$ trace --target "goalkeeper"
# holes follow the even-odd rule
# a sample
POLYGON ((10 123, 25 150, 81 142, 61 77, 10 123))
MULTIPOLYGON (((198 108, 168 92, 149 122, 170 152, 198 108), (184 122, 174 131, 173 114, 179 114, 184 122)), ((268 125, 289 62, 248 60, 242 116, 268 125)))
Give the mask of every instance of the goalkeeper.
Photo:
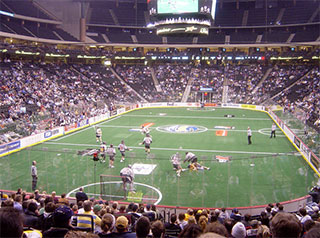
POLYGON ((126 192, 127 188, 127 184, 130 184, 130 191, 133 192, 134 190, 133 186, 134 174, 133 170, 131 165, 129 164, 128 166, 123 168, 122 170, 121 168, 120 175, 122 178, 123 186, 123 188, 126 192))

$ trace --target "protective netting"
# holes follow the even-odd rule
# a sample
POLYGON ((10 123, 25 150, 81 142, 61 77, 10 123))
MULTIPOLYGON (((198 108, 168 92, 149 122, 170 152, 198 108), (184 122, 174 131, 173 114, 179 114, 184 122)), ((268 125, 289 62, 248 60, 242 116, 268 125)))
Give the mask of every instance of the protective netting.
POLYGON ((300 138, 313 152, 319 159, 320 156, 320 136, 318 132, 313 128, 309 126, 305 123, 305 118, 306 116, 304 111, 296 109, 296 111, 295 112, 283 111, 277 111, 275 112, 278 117, 300 138))
POLYGON ((191 171, 188 167, 188 163, 182 163, 183 170, 179 178, 171 163, 170 158, 173 152, 153 153, 146 156, 143 150, 137 150, 133 152, 128 152, 125 162, 120 163, 120 157, 116 157, 114 169, 108 168, 108 163, 102 163, 98 161, 93 161, 91 154, 83 151, 95 150, 92 148, 76 148, 72 145, 68 148, 59 148, 51 144, 42 144, 21 151, 0 159, 2 170, 0 177, 0 188, 8 190, 15 190, 20 187, 31 192, 31 180, 30 167, 33 160, 37 160, 38 176, 38 182, 37 187, 40 191, 50 193, 55 190, 58 194, 67 193, 73 197, 80 187, 84 187, 85 192, 91 197, 101 198, 107 200, 113 200, 141 202, 183 207, 224 207, 261 205, 271 202, 285 201, 303 196, 307 194, 311 186, 317 184, 318 178, 297 152, 273 154, 222 154, 203 153, 198 156, 199 165, 210 168, 210 170, 202 169, 191 171), (120 170, 129 164, 136 168, 134 183, 135 194, 124 193, 120 174, 120 170))

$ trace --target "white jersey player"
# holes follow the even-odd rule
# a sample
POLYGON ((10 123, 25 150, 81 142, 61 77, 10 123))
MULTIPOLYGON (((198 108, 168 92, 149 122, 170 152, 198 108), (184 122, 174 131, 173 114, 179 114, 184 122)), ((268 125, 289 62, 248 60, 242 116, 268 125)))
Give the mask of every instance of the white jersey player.
POLYGON ((127 188, 126 187, 127 183, 130 184, 130 191, 134 191, 133 185, 134 175, 135 177, 134 172, 131 165, 128 165, 128 167, 124 167, 122 170, 121 168, 120 175, 122 178, 123 186, 123 188, 126 192, 127 188))
POLYGON ((174 170, 176 170, 177 176, 180 177, 181 170, 182 172, 183 170, 181 166, 181 157, 178 151, 177 153, 171 156, 171 160, 174 170))
POLYGON ((118 150, 119 150, 121 154, 121 158, 120 162, 124 162, 125 158, 125 152, 126 150, 130 150, 125 144, 123 139, 120 144, 118 146, 118 150))
POLYGON ((141 133, 146 135, 150 133, 150 130, 148 129, 149 128, 142 125, 141 129, 141 133))
POLYGON ((184 162, 188 161, 189 163, 188 167, 191 171, 194 170, 210 170, 210 168, 204 166, 199 163, 198 162, 197 156, 194 154, 190 152, 186 152, 186 154, 184 162))
POLYGON ((150 135, 148 134, 146 134, 146 136, 143 141, 143 142, 139 144, 144 144, 145 146, 145 152, 148 154, 150 154, 150 146, 152 142, 152 139, 150 135))
POLYGON ((197 156, 194 154, 190 152, 186 152, 184 163, 185 162, 187 161, 191 163, 197 162, 197 156))
POLYGON ((102 159, 101 163, 105 163, 106 155, 107 148, 106 143, 107 142, 103 142, 100 147, 100 152, 102 159))
POLYGON ((96 132, 96 140, 98 144, 99 142, 102 143, 102 132, 101 128, 97 127, 96 132))
POLYGON ((110 144, 110 146, 107 150, 106 152, 109 157, 109 168, 114 168, 114 161, 116 153, 116 151, 114 147, 113 148, 113 144, 110 144))

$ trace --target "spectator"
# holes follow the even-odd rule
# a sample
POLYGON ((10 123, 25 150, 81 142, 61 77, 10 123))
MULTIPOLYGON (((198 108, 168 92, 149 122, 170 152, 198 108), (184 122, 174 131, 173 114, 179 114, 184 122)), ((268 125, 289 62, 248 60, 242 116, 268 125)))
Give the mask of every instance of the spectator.
POLYGON ((224 225, 226 228, 229 234, 230 237, 231 235, 232 229, 236 222, 232 219, 230 217, 229 219, 225 219, 224 224, 224 225))
POLYGON ((72 215, 73 215, 71 208, 67 206, 63 205, 55 209, 55 210, 53 214, 53 222, 54 226, 47 230, 43 232, 43 238, 63 238, 68 231, 73 229, 73 228, 70 224, 72 215))
POLYGON ((299 211, 300 215, 301 215, 299 219, 302 225, 308 220, 312 220, 311 216, 308 214, 307 213, 307 212, 305 208, 300 208, 299 211))
POLYGON ((152 235, 153 238, 164 238, 165 230, 164 224, 160 221, 158 220, 153 223, 152 223, 151 227, 152 235))
POLYGON ((22 205, 22 198, 21 194, 18 194, 15 196, 14 203, 13 207, 17 210, 21 212, 23 212, 22 205))
POLYGON ((246 234, 247 232, 247 238, 256 238, 258 231, 259 226, 259 222, 256 220, 252 220, 250 223, 250 227, 251 228, 247 229, 246 234))
POLYGON ((54 203, 57 204, 58 202, 58 197, 56 196, 56 192, 54 191, 52 191, 51 196, 54 203))
POLYGON ((187 225, 184 229, 185 230, 182 230, 178 237, 181 238, 197 238, 202 232, 200 227, 196 224, 191 224, 187 225))
POLYGON ((144 216, 142 216, 137 220, 135 229, 136 231, 136 237, 139 238, 145 238, 149 235, 150 229, 150 222, 148 218, 144 216))
POLYGON ((1 208, 0 209, 0 237, 22 237, 23 229, 23 218, 20 212, 16 210, 12 207, 3 207, 1 208))
POLYGON ((92 212, 92 202, 88 200, 83 203, 83 208, 84 212, 78 213, 79 215, 83 214, 86 215, 90 215, 88 216, 78 216, 77 221, 77 227, 90 228, 93 230, 99 229, 99 228, 101 224, 101 219, 96 215, 92 212), (91 217, 92 217, 95 227, 91 227, 91 217))
POLYGON ((44 213, 39 216, 39 229, 43 232, 51 228, 54 224, 53 217, 54 211, 55 211, 57 207, 53 202, 46 203, 44 213))
POLYGON ((143 215, 147 216, 149 218, 150 222, 153 222, 154 221, 156 217, 156 213, 155 212, 151 210, 151 204, 147 204, 145 210, 145 211, 143 215))
POLYGON ((228 232, 225 226, 218 222, 216 222, 212 223, 208 224, 208 225, 204 231, 204 233, 215 233, 220 235, 224 237, 228 237, 228 232))
POLYGON ((228 211, 225 210, 227 209, 223 207, 222 209, 221 207, 221 211, 219 215, 219 219, 220 217, 224 223, 224 220, 230 218, 228 211))
POLYGON ((201 215, 199 219, 199 222, 198 223, 202 231, 203 233, 204 231, 205 230, 208 223, 208 218, 206 216, 202 215, 201 215))
POLYGON ((86 193, 84 192, 82 187, 80 187, 78 192, 76 194, 76 198, 77 204, 81 201, 83 202, 89 199, 88 198, 88 197, 86 193))
POLYGON ((179 226, 177 222, 177 218, 176 214, 171 214, 170 217, 170 222, 166 222, 165 225, 165 231, 166 237, 177 237, 181 231, 181 227, 179 226))
POLYGON ((61 196, 58 200, 58 204, 60 205, 64 205, 69 206, 69 201, 66 197, 66 194, 64 193, 62 194, 61 195, 61 196))
POLYGON ((36 203, 32 201, 30 201, 28 205, 27 210, 25 214, 24 227, 39 229, 38 225, 39 223, 39 216, 38 207, 36 203))
POLYGON ((232 211, 231 216, 230 214, 230 218, 236 221, 241 221, 242 219, 242 217, 237 208, 234 208, 232 211))
POLYGON ((320 237, 320 225, 318 224, 314 226, 306 233, 305 238, 316 238, 320 237))
POLYGON ((116 220, 115 226, 116 230, 116 231, 109 234, 105 237, 109 237, 126 238, 135 238, 137 234, 129 232, 128 229, 129 225, 128 220, 125 216, 119 216, 116 220))
POLYGON ((232 236, 232 237, 237 238, 245 238, 247 234, 246 233, 246 229, 243 223, 241 222, 237 222, 232 228, 231 232, 232 236))
POLYGON ((271 237, 270 229, 268 227, 264 225, 260 225, 258 228, 257 234, 257 238, 267 238, 271 237))
POLYGON ((101 228, 102 230, 99 234, 98 232, 99 237, 103 238, 108 237, 108 233, 109 235, 112 231, 115 225, 115 217, 111 214, 107 213, 102 217, 101 224, 101 228))
POLYGON ((271 233, 273 238, 288 237, 292 238, 296 237, 298 238, 299 237, 302 230, 301 224, 295 215, 283 212, 281 213, 277 213, 271 221, 270 228, 271 233))
POLYGON ((183 213, 179 213, 178 219, 178 223, 182 231, 187 224, 188 224, 186 220, 185 219, 185 214, 183 213))

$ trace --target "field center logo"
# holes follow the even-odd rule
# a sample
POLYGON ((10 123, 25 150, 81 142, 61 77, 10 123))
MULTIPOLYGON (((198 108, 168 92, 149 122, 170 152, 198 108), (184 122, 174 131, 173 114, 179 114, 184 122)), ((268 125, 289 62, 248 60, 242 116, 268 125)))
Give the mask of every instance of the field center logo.
POLYGON ((134 163, 132 167, 134 174, 147 175, 151 174, 154 169, 155 169, 156 165, 157 164, 146 164, 134 163))
POLYGON ((172 133, 178 133, 182 134, 191 133, 199 133, 207 131, 207 128, 203 127, 204 126, 186 125, 169 125, 165 126, 160 126, 155 129, 161 132, 172 133))

